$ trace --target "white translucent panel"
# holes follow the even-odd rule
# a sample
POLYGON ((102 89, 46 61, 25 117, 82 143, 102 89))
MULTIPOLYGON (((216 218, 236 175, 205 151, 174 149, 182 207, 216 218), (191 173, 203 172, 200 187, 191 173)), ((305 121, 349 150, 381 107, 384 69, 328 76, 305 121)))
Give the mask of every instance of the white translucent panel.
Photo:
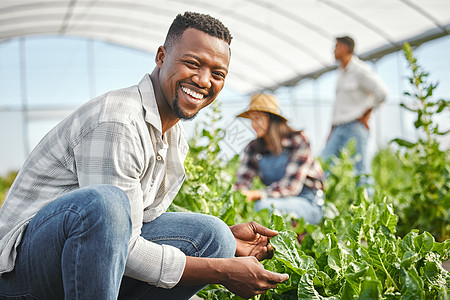
POLYGON ((335 64, 332 53, 335 36, 350 35, 356 40, 356 54, 363 56, 380 56, 399 49, 404 41, 411 41, 418 44, 449 33, 450 27, 450 0, 407 0, 403 1, 381 0, 289 0, 282 1, 264 0, 223 0, 219 2, 202 0, 166 0, 156 1, 142 0, 78 1, 2 0, 0 4, 0 42, 18 36, 60 34, 98 39, 152 53, 163 43, 168 28, 176 14, 186 11, 194 11, 209 14, 223 21, 230 29, 234 38, 232 45, 234 56, 233 65, 226 84, 240 93, 248 93, 264 89, 273 89, 319 72, 335 68, 335 64), (252 76, 255 72, 261 75, 257 78, 252 76), (242 80, 249 76, 253 80, 242 80))

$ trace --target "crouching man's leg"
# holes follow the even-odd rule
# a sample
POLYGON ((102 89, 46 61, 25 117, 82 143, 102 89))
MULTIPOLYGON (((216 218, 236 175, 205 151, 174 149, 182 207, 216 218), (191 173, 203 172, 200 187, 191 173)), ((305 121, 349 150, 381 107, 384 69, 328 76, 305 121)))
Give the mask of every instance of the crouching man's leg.
POLYGON ((22 296, 26 299, 117 299, 121 280, 124 272, 131 232, 130 206, 126 194, 117 187, 106 185, 100 185, 87 188, 83 188, 69 193, 53 201, 43 208, 29 222, 22 241, 18 249, 18 254, 15 267, 13 271, 4 275, 0 281, 0 296, 22 296))
MULTIPOLYGON (((188 256, 216 258, 227 258, 234 257, 236 250, 236 241, 228 226, 222 221, 215 217, 207 215, 194 213, 164 213, 152 222, 144 224, 141 235, 148 240, 160 244, 164 244, 173 246, 179 249, 188 256)), ((178 285, 171 289, 158 288, 141 281, 124 276, 120 290, 119 299, 123 300, 138 299, 188 299, 204 287, 202 286, 182 286, 178 285)))

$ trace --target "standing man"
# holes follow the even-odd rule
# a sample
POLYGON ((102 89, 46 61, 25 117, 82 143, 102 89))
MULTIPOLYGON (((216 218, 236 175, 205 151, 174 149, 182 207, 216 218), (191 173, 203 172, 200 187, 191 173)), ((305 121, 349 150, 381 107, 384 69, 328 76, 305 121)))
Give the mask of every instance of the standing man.
POLYGON ((321 156, 326 160, 333 156, 338 156, 341 150, 351 139, 355 139, 356 145, 356 153, 357 161, 355 166, 357 174, 365 174, 369 173, 367 157, 367 150, 369 134, 369 120, 372 110, 384 102, 387 94, 387 88, 380 78, 368 65, 353 54, 354 48, 354 41, 351 37, 345 36, 336 38, 336 43, 334 52, 336 60, 340 61, 339 74, 336 87, 336 97, 332 119, 332 128, 324 150, 321 156))
POLYGON ((19 173, 0 211, 0 298, 61 299, 188 299, 206 284, 220 283, 236 294, 246 298, 263 293, 288 278, 288 274, 279 274, 266 271, 258 261, 267 257, 270 252, 269 238, 278 233, 253 222, 229 227, 217 218, 202 214, 165 212, 180 188, 185 176, 183 165, 188 147, 180 119, 191 119, 202 109, 212 103, 223 88, 229 65, 231 35, 223 23, 207 15, 187 12, 177 16, 169 29, 164 45, 159 47, 156 54, 156 66, 151 75, 146 74, 138 85, 108 93, 94 99, 83 105, 48 133, 32 152, 19 173))

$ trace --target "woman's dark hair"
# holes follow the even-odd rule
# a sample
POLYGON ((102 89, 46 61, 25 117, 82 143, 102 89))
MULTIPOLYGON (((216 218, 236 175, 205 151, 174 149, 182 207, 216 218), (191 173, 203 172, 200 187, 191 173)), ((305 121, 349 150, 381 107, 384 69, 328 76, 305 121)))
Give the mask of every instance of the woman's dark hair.
POLYGON ((217 19, 210 16, 211 15, 197 13, 193 12, 186 12, 182 15, 178 14, 171 25, 169 29, 165 41, 164 46, 167 50, 172 46, 179 40, 186 29, 191 28, 199 30, 211 36, 216 37, 225 41, 230 45, 232 38, 231 34, 227 27, 223 23, 217 19))

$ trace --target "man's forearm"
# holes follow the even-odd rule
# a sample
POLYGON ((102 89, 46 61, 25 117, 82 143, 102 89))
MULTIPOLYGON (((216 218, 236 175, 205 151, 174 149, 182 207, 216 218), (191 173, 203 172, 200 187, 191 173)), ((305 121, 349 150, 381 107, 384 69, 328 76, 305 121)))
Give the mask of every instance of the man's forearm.
POLYGON ((255 295, 263 293, 269 289, 275 288, 277 284, 286 280, 290 277, 286 274, 281 274, 272 272, 264 269, 261 263, 253 256, 245 257, 223 258, 209 258, 187 257, 185 269, 179 284, 182 285, 204 285, 212 283, 222 284, 229 290, 235 294, 244 298, 249 298, 255 295))
POLYGON ((184 271, 180 280, 180 284, 185 285, 202 285, 218 283, 224 283, 223 265, 230 259, 222 258, 207 258, 186 256, 186 263, 184 271))

